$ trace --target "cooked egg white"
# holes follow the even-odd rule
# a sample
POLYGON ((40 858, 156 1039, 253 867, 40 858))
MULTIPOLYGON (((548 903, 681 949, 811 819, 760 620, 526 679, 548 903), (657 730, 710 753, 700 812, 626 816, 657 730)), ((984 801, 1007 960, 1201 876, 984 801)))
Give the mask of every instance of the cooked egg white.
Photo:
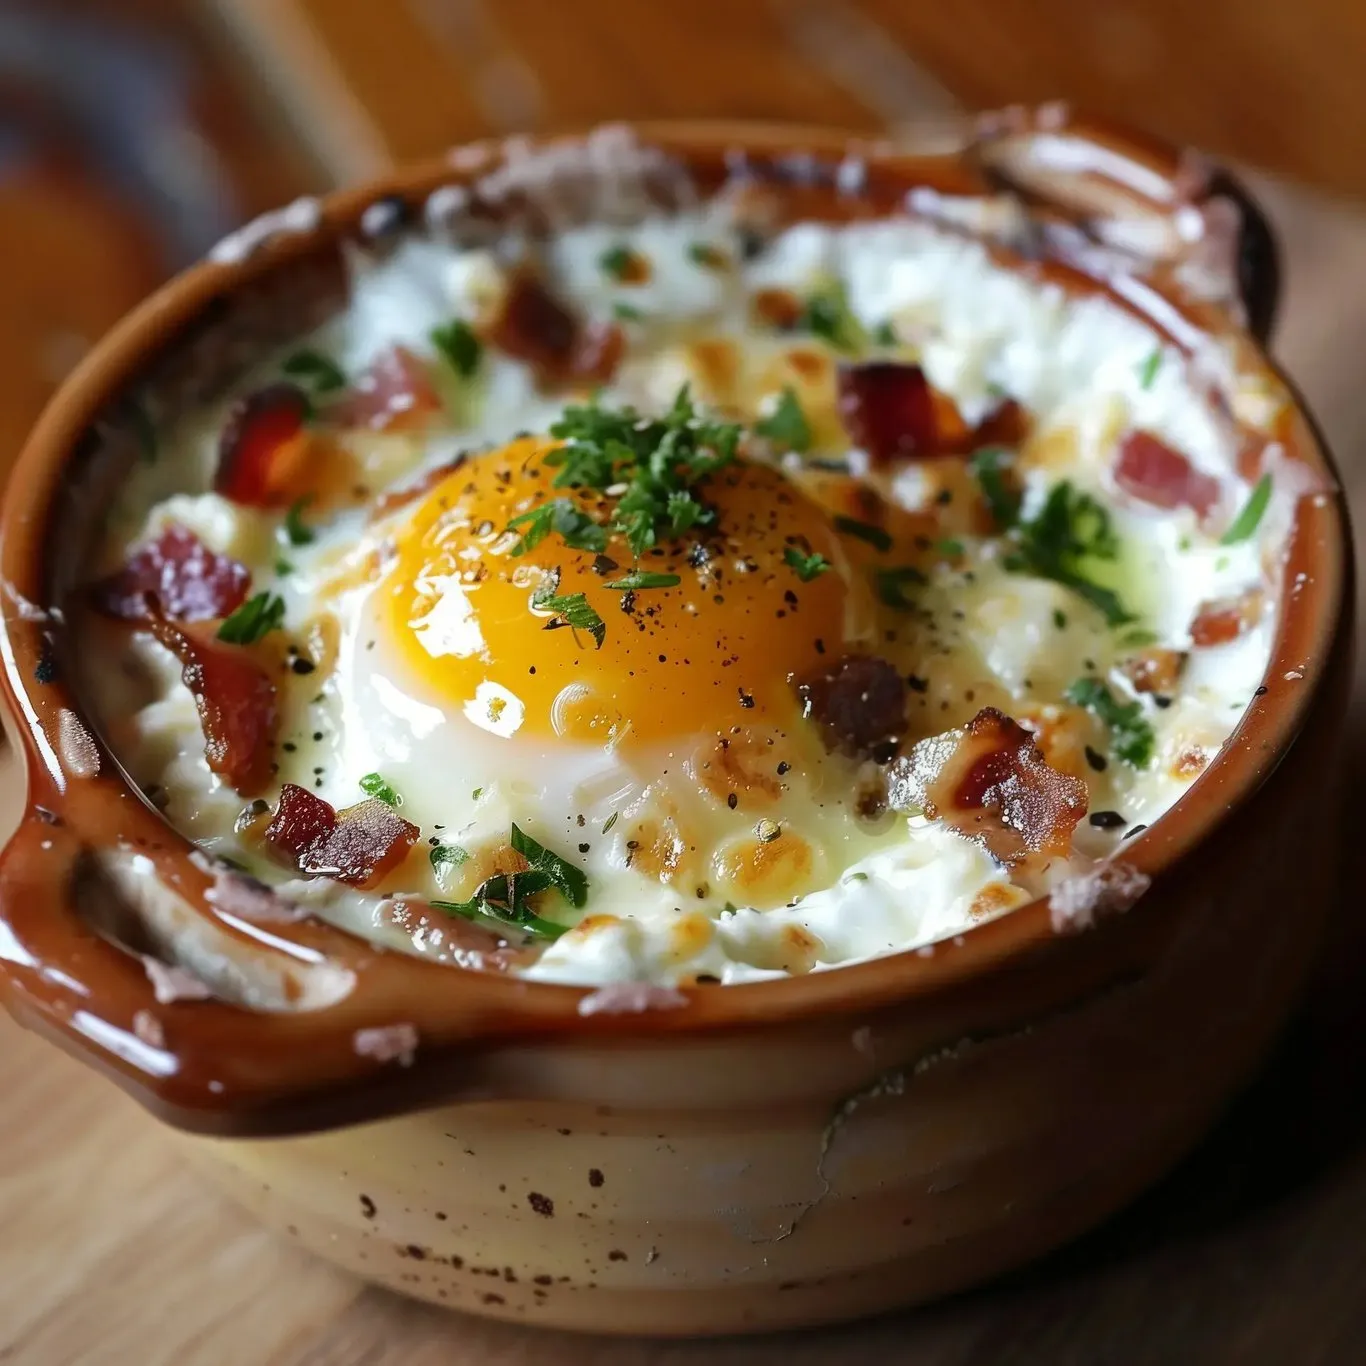
MULTIPOLYGON (((640 566, 680 576, 678 585, 633 594, 604 588, 633 564, 602 570, 552 536, 524 556, 510 556, 508 521, 550 495, 546 436, 569 396, 541 388, 527 366, 489 347, 476 377, 442 381, 447 416, 418 434, 359 432, 344 437, 372 495, 363 506, 303 518, 308 538, 292 544, 279 518, 207 493, 231 396, 179 421, 163 441, 164 459, 133 474, 111 519, 106 562, 174 522, 251 567, 255 586, 280 594, 292 640, 318 670, 285 674, 277 780, 306 787, 339 808, 360 800, 362 775, 381 774, 424 840, 378 896, 320 879, 288 885, 321 915, 392 948, 426 950, 391 913, 395 899, 468 899, 515 824, 587 873, 590 895, 583 914, 546 894, 538 913, 568 928, 523 974, 566 983, 741 981, 822 968, 929 943, 1017 905, 1162 815, 1228 737, 1267 666, 1273 613, 1231 644, 1195 651, 1168 706, 1143 705, 1156 742, 1149 765, 1077 759, 1094 811, 1123 813, 1120 828, 1081 823, 1075 855, 1016 879, 982 847, 917 814, 858 815, 852 800, 857 763, 827 750, 792 684, 849 649, 885 654, 912 676, 911 739, 937 734, 991 705, 1029 721, 1075 756, 1105 749, 1104 727, 1059 699, 1075 678, 1103 676, 1130 702, 1115 667, 1144 640, 1185 651, 1197 609, 1262 581, 1289 516, 1277 503, 1256 537, 1222 546, 1185 510, 1159 512, 1117 497, 1109 472, 1120 432, 1140 425, 1221 481, 1229 516, 1251 492, 1234 473, 1234 436, 1198 391, 1182 358, 1136 318, 1103 299, 1075 297, 994 264, 981 245, 914 220, 789 227, 749 259, 730 214, 717 206, 623 228, 566 229, 549 244, 548 279, 567 304, 626 330, 627 355, 601 400, 659 413, 686 383, 700 403, 748 424, 772 417, 787 390, 799 403, 813 438, 806 456, 758 453, 712 482, 708 494, 735 538, 723 548, 724 586, 672 549, 640 566), (1026 517, 1065 479, 1109 508, 1123 551, 1107 572, 1137 620, 1127 637, 1061 583, 1012 571, 999 541, 951 524, 908 612, 874 592, 877 551, 836 531, 831 518, 852 485, 811 465, 822 457, 847 457, 856 477, 868 463, 844 438, 834 396, 838 354, 823 339, 774 330, 754 310, 763 290, 804 298, 836 282, 866 334, 892 332, 888 355, 917 361, 971 423, 1009 394, 1031 412, 1034 430, 1020 456, 1026 517), (544 585, 591 598, 608 632, 603 647, 531 602, 544 585), (463 456, 463 464, 384 516, 372 498, 463 456), (785 564, 793 536, 830 567, 807 583, 785 564), (619 248, 647 264, 641 280, 622 279, 602 263, 619 248), (434 845, 467 852, 464 862, 427 856, 434 845)), ((356 376, 397 343, 440 369, 432 332, 457 317, 478 324, 506 288, 506 264, 492 253, 414 237, 384 256, 355 255, 351 304, 307 343, 356 376)), ((162 647, 139 635, 132 648, 148 679, 142 706, 105 709, 114 747, 192 839, 277 881, 282 875, 236 827, 244 803, 208 771, 193 702, 162 647)), ((867 475, 910 529, 944 513, 945 473, 929 461, 867 475)), ((274 357, 233 393, 279 377, 274 357)))

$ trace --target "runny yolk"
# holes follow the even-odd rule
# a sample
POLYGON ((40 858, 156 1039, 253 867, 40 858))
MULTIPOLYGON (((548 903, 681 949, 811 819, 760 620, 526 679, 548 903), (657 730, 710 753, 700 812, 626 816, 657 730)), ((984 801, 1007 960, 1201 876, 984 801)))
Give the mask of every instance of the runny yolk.
POLYGON ((588 743, 627 744, 792 719, 797 711, 792 679, 808 674, 842 642, 848 586, 846 565, 827 515, 774 468, 737 460, 696 487, 698 499, 716 510, 715 522, 648 549, 637 562, 624 538, 613 536, 602 555, 572 548, 554 531, 525 553, 511 554, 522 528, 508 532, 509 521, 555 497, 602 522, 610 518, 615 501, 601 492, 552 488, 553 470, 542 463, 552 443, 526 437, 465 462, 433 489, 398 535, 397 562, 382 587, 382 615, 402 658, 433 693, 485 729, 499 735, 542 734, 588 743), (603 624, 603 643, 533 600, 553 594, 561 599, 581 593, 603 624), (678 585, 622 591, 609 586, 633 570, 679 576, 678 585), (786 556, 821 555, 830 566, 805 582, 786 556))

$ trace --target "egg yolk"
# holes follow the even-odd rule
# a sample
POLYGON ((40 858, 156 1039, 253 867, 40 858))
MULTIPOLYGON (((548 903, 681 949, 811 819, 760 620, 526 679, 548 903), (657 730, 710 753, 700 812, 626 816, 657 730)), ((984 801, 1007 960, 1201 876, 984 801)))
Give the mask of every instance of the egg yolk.
POLYGON ((553 488, 554 469, 543 462, 555 443, 526 437, 467 460, 432 490, 397 536, 397 560, 383 586, 382 615, 399 653, 417 677, 476 724, 497 735, 536 733, 610 746, 732 729, 764 719, 784 724, 798 713, 792 681, 813 671, 843 639, 849 581, 846 563, 828 515, 774 468, 737 459, 695 487, 696 498, 715 512, 714 521, 650 548, 637 560, 624 538, 613 535, 602 554, 574 549, 554 530, 529 549, 518 544, 526 524, 509 531, 510 521, 557 497, 600 523, 611 518, 616 499, 600 491, 553 488), (591 629, 567 622, 563 602, 577 594, 602 623, 600 645, 591 629), (627 590, 611 586, 633 572, 678 576, 678 584, 627 590))

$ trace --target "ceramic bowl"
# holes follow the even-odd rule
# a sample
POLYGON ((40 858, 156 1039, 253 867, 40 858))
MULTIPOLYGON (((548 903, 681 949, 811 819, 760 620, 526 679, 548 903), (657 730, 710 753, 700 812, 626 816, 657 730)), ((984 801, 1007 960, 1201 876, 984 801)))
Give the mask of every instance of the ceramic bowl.
POLYGON ((628 1333, 717 1334, 829 1321, 937 1297, 1015 1266, 1093 1226, 1168 1169, 1199 1137, 1252 1068, 1300 986, 1332 893, 1336 744, 1350 662, 1349 539, 1333 470, 1308 418, 1292 399, 1277 433, 1305 484, 1286 565, 1285 603, 1264 688, 1223 750, 1169 814, 1124 847, 1123 860, 1152 882, 1136 903, 1101 884, 1078 915, 1042 900, 933 947, 803 977, 615 1001, 388 954, 310 919, 271 919, 251 885, 198 853, 134 790, 90 719, 62 607, 109 490, 136 456, 131 391, 170 407, 222 387, 259 349, 303 330, 340 304, 339 242, 396 231, 413 215, 490 236, 510 219, 581 213, 607 179, 621 205, 670 201, 738 174, 782 189, 805 212, 837 216, 908 209, 992 238, 999 257, 1079 290, 1103 290, 1153 321, 1177 345, 1283 384, 1261 352, 1276 300, 1275 252, 1259 214, 1227 177, 1171 150, 1047 107, 940 130, 934 142, 860 143, 830 132, 727 125, 602 130, 585 138, 480 145, 364 189, 294 205, 245 229, 122 322, 70 379, 37 426, 11 480, 0 525, 5 680, 11 736, 27 767, 27 813, 0 861, 0 949, 5 999, 14 1016, 110 1076, 164 1123, 249 1207, 334 1262, 386 1286, 457 1308, 536 1324, 628 1333), (143 959, 169 960, 190 940, 219 955, 216 1000, 160 1000, 143 959))

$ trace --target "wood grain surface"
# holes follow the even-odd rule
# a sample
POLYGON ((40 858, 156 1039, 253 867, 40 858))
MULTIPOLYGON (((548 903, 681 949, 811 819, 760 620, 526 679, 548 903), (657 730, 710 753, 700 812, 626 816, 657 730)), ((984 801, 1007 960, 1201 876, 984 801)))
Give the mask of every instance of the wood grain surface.
MULTIPOLYGON (((31 1366, 535 1366, 822 1366, 904 1362, 948 1366, 1354 1366, 1366 1359, 1366 973, 1366 908, 1359 893, 1344 897, 1323 964, 1301 1013, 1254 1085, 1212 1137, 1171 1180, 1105 1229, 1032 1271, 937 1307, 844 1328, 769 1339, 698 1344, 580 1339, 444 1315, 365 1288, 261 1231, 180 1163, 173 1141, 109 1086, 4 1020, 0 1031, 0 1362, 31 1366)), ((625 115, 746 114, 874 125, 943 105, 943 90, 902 54, 851 20, 831 44, 826 6, 804 6, 801 25, 769 6, 722 0, 632 8, 658 17, 654 44, 618 21, 624 0, 507 0, 497 5, 396 0, 215 0, 255 72, 302 128, 314 120, 309 152, 337 174, 483 132, 625 115), (409 21, 457 72, 433 87, 393 48, 395 28, 364 24, 363 10, 409 21), (370 74, 293 20, 313 12, 373 58, 370 74), (425 28, 436 11, 464 26, 438 40, 425 28)), ((1359 521, 1366 515, 1366 411, 1358 358, 1366 347, 1366 215, 1303 191, 1258 182, 1288 248, 1288 302, 1278 346, 1338 451, 1359 521)), ((1366 697, 1359 688, 1351 738, 1358 804, 1366 795, 1366 697)), ((248 169, 254 144, 268 160, 272 141, 229 107, 225 122, 248 169)), ((292 160, 278 187, 307 174, 292 160)), ((11 803, 18 792, 12 774, 0 786, 11 803)))

